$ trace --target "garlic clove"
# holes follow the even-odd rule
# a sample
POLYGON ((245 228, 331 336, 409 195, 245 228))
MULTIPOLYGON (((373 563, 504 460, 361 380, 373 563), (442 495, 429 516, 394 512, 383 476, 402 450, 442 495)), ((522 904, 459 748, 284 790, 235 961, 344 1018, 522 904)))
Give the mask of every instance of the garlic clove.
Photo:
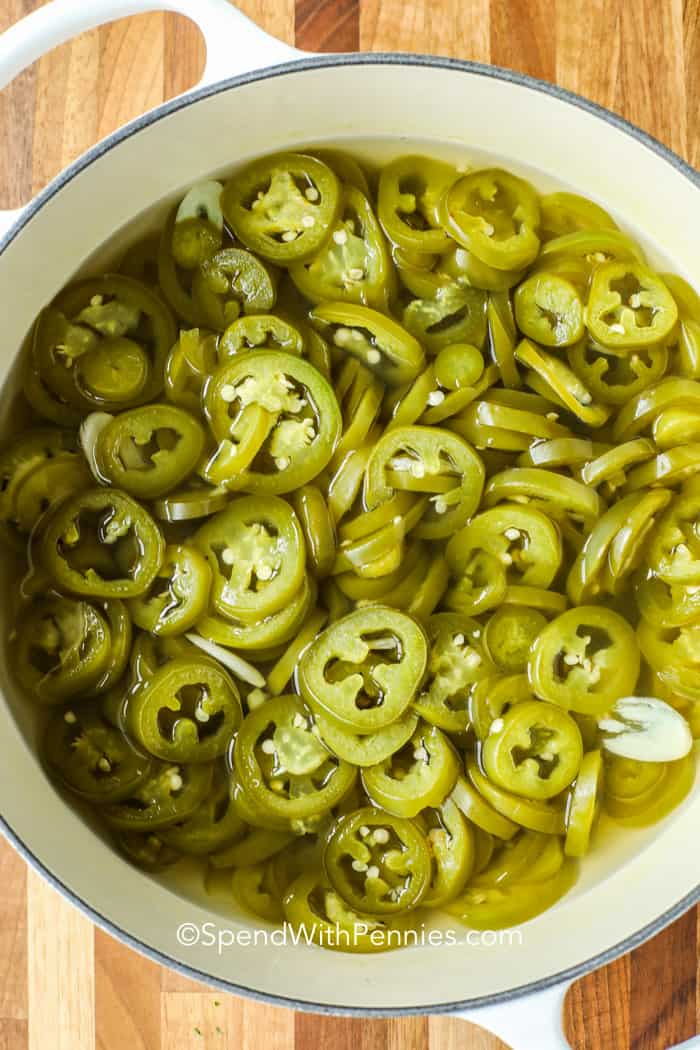
POLYGON ((220 231, 223 230, 224 220, 221 204, 222 184, 213 180, 205 180, 193 186, 184 197, 178 209, 176 216, 176 223, 182 222, 193 219, 205 219, 220 231))
POLYGON ((598 727, 602 735, 602 748, 615 755, 643 762, 659 762, 674 761, 684 757, 692 750, 693 740, 690 728, 683 716, 666 702, 654 697, 641 697, 632 696, 619 699, 607 715, 599 720, 598 727))

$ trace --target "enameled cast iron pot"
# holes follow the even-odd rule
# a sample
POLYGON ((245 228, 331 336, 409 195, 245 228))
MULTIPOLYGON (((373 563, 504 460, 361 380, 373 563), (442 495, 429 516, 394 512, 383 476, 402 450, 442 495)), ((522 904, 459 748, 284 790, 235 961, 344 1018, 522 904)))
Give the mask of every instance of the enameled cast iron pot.
MULTIPOLYGON (((601 201, 652 250, 661 245, 668 263, 700 288, 700 176, 677 156, 617 116, 562 90, 515 73, 472 63, 422 56, 387 54, 308 57, 267 36, 223 0, 53 0, 0 37, 0 88, 53 46, 86 29, 122 16, 155 9, 179 10, 200 25, 208 50, 205 78, 196 89, 140 118, 86 153, 21 212, 0 216, 0 296, 3 336, 0 371, 5 409, 15 380, 15 356, 39 310, 114 232, 161 219, 168 201, 197 180, 255 156, 314 142, 352 140, 391 142, 394 155, 417 148, 435 153, 487 151, 518 172, 539 168, 541 186, 551 179, 601 201)), ((137 870, 111 850, 50 786, 34 755, 33 728, 9 678, 4 657, 0 662, 0 740, 0 815, 4 831, 27 860, 99 925, 162 963, 238 993, 302 1009, 379 1015, 452 1012, 467 1016, 524 1050, 553 1050, 567 1045, 561 1033, 561 1004, 571 980, 630 949, 677 917, 700 898, 700 787, 660 827, 618 835, 586 859, 578 885, 564 900, 523 928, 521 946, 474 947, 464 944, 417 947, 394 953, 357 957, 302 945, 237 947, 220 954, 205 943, 185 948, 176 935, 183 922, 244 929, 250 920, 216 912, 203 896, 195 903, 137 870)))

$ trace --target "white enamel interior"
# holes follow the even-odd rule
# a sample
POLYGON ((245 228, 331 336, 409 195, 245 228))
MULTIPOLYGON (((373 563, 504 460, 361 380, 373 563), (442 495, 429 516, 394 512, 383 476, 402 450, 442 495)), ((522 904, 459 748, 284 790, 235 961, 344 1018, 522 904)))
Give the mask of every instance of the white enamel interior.
MULTIPOLYGON (((473 160, 477 149, 499 157, 514 170, 542 172, 533 177, 541 188, 563 183, 604 203, 625 226, 644 233, 647 246, 700 288, 700 188, 659 154, 598 116, 533 88, 459 69, 385 62, 296 69, 224 90, 179 109, 123 139, 74 176, 38 210, 0 255, 0 294, 3 328, 0 369, 5 417, 11 404, 15 355, 39 310, 77 270, 101 257, 96 249, 118 230, 154 220, 175 192, 209 173, 226 170, 252 156, 314 141, 356 139, 368 144, 380 139, 394 155, 420 148, 473 160)), ((700 880, 700 797, 689 799, 659 828, 610 836, 584 865, 580 882, 564 901, 524 928, 521 947, 475 948, 463 944, 415 947, 396 954, 356 957, 305 946, 248 946, 219 953, 209 946, 181 948, 175 934, 182 922, 250 929, 251 920, 229 916, 201 895, 196 904, 134 869, 107 846, 49 785, 34 756, 25 706, 17 700, 4 660, 0 662, 0 736, 4 742, 0 776, 0 814, 27 849, 59 881, 110 923, 145 945, 206 975, 261 993, 335 1007, 427 1009, 504 992, 582 964, 636 933, 695 889, 700 880)), ((0 611, 2 637, 12 602, 7 600, 0 611)))

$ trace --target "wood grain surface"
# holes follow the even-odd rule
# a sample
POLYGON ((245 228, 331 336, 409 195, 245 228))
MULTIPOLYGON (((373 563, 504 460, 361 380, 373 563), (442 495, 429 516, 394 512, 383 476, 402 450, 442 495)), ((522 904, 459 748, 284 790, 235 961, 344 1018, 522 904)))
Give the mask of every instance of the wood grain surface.
MULTIPOLYGON (((96 929, 31 871, 6 843, 0 842, 0 1050, 357 1050, 496 1050, 504 1044, 463 1022, 440 1017, 375 1021, 320 1018, 247 1002, 188 981, 149 962, 96 929)), ((427 0, 244 0, 240 6, 269 31, 310 51, 409 50, 464 57, 515 68, 571 88, 625 115, 700 167, 700 0, 427 0)), ((127 120, 195 83, 203 67, 204 51, 198 32, 185 18, 154 13, 121 21, 87 34, 47 56, 0 95, 0 207, 19 207, 88 146, 127 120)), ((698 914, 693 911, 637 951, 579 982, 567 997, 567 1032, 574 1050, 662 1050, 700 1031, 698 984, 698 914)), ((0 31, 40 4, 40 0, 0 0, 0 31)))

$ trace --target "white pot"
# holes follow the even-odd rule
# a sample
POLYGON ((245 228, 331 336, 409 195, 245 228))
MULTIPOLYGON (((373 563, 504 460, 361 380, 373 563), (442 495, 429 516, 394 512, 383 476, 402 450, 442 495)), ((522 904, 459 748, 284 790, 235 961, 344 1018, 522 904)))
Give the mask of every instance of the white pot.
MULTIPOLYGON (((209 49, 204 85, 161 107, 108 138, 62 174, 23 213, 3 217, 9 230, 0 246, 3 347, 0 371, 7 406, 16 353, 39 310, 106 240, 144 211, 209 173, 223 171, 252 156, 320 140, 391 140, 394 154, 418 144, 432 151, 473 158, 476 148, 501 157, 510 168, 527 172, 535 165, 540 187, 555 180, 602 202, 658 256, 700 287, 700 177, 679 158, 616 116, 559 89, 507 71, 444 59, 402 55, 358 55, 309 58, 270 38, 222 0, 53 0, 0 37, 0 87, 49 48, 86 28, 128 14, 163 8, 187 14, 201 26, 209 49)), ((140 872, 114 853, 52 789, 36 760, 31 725, 2 660, 0 664, 2 763, 0 767, 0 811, 5 832, 31 864, 110 932, 166 964, 235 991, 304 1009, 384 1014, 460 1012, 527 1050, 565 1046, 560 1026, 561 1003, 572 979, 628 950, 678 916, 700 898, 700 798, 697 792, 656 829, 620 833, 584 862, 579 883, 562 902, 522 928, 523 946, 474 947, 464 944, 416 947, 395 954, 355 957, 302 945, 237 947, 218 953, 206 933, 190 948, 178 942, 182 923, 241 931, 252 926, 248 918, 216 912, 203 896, 194 902, 140 872)))

